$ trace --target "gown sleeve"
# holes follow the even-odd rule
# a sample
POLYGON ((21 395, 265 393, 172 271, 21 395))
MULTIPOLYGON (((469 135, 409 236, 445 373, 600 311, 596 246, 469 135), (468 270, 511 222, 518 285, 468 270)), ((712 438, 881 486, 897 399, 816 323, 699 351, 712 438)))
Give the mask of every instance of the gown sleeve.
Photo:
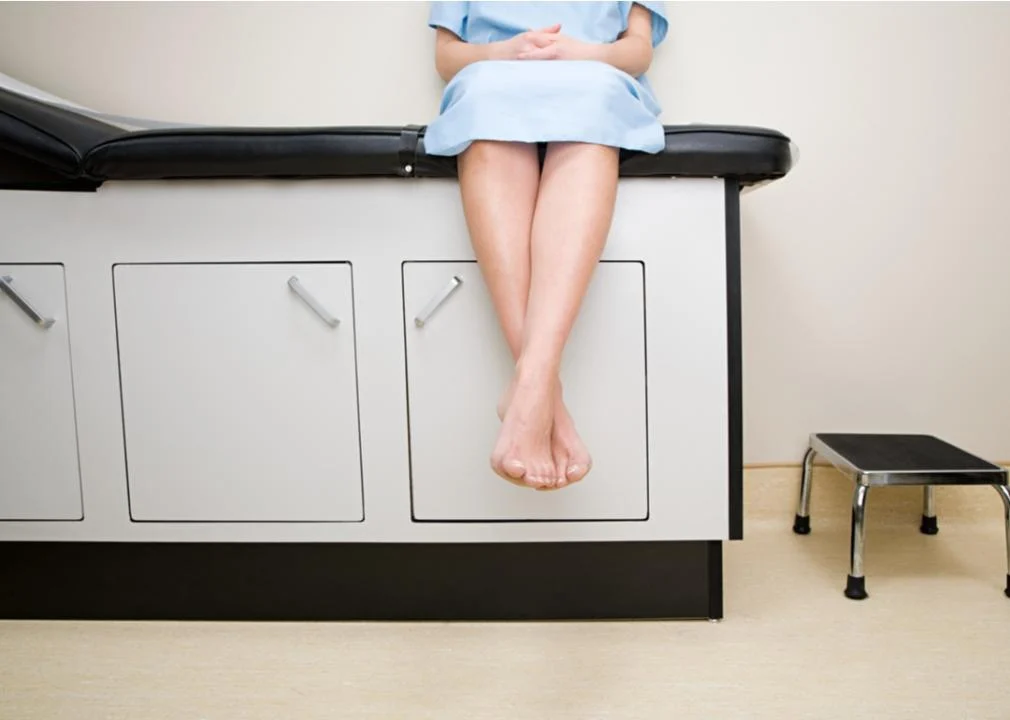
POLYGON ((651 15, 652 44, 654 48, 664 40, 668 32, 669 24, 666 12, 666 2, 639 0, 635 2, 621 2, 623 25, 622 32, 627 29, 629 16, 633 5, 638 4, 649 10, 651 15))
POLYGON ((430 10, 428 24, 430 28, 443 28, 451 32, 461 39, 465 39, 464 35, 468 12, 468 2, 458 1, 434 0, 430 5, 430 10))

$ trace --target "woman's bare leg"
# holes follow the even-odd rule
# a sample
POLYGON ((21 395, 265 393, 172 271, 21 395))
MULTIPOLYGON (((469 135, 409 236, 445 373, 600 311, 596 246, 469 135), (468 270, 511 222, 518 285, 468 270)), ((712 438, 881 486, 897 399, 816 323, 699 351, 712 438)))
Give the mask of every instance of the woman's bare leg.
MULTIPOLYGON (((520 352, 530 283, 530 237, 540 178, 540 171, 536 146, 531 144, 478 141, 458 157, 458 172, 464 210, 474 251, 506 340, 516 359, 520 352)), ((492 466, 499 475, 512 482, 538 487, 544 484, 539 478, 543 468, 533 466, 528 459, 520 464, 514 461, 506 467, 504 456, 492 455, 492 466)))
POLYGON ((616 196, 618 173, 618 150, 590 144, 560 143, 549 146, 543 170, 532 223, 530 288, 522 334, 522 344, 508 407, 492 458, 511 475, 514 469, 522 470, 528 483, 555 488, 583 475, 588 468, 572 468, 571 457, 550 455, 551 468, 546 466, 553 428, 554 408, 560 397, 558 379, 562 353, 609 233, 616 196))

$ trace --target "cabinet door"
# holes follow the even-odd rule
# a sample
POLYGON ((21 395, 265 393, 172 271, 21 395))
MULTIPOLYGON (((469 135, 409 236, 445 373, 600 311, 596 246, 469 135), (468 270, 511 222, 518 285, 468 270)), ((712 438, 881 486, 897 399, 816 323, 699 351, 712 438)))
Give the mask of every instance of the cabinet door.
POLYGON ((75 413, 63 268, 59 265, 0 265, 0 428, 0 520, 81 520, 82 509, 75 413))
POLYGON ((513 365, 476 263, 405 263, 403 271, 408 379, 413 512, 416 520, 642 520, 647 517, 648 505, 643 265, 635 262, 602 262, 598 267, 564 356, 562 370, 566 399, 580 433, 594 459, 594 468, 582 482, 555 492, 539 492, 507 483, 492 472, 488 462, 500 425, 494 407, 511 377, 513 365), (414 319, 445 298, 420 327, 414 319))
POLYGON ((134 520, 217 521, 359 521, 363 519, 351 274, 351 266, 341 263, 318 264, 248 264, 120 265, 114 269, 124 422, 131 514, 134 520))

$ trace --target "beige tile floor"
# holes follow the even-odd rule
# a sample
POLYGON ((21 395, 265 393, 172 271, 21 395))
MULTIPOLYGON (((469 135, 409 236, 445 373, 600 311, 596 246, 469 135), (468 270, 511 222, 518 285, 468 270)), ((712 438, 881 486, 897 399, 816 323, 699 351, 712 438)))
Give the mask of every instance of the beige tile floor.
POLYGON ((725 561, 727 618, 722 622, 335 624, 125 623, 30 622, 0 623, 0 720, 376 718, 541 718, 555 720, 602 718, 963 718, 1010 719, 1010 601, 1002 592, 1006 569, 1000 500, 990 488, 938 489, 941 534, 932 538, 918 534, 919 490, 899 487, 871 491, 868 515, 868 602, 849 602, 841 593, 847 568, 849 486, 831 471, 818 472, 813 504, 813 535, 801 539, 790 532, 797 470, 753 470, 747 473, 746 541, 728 545, 725 561))

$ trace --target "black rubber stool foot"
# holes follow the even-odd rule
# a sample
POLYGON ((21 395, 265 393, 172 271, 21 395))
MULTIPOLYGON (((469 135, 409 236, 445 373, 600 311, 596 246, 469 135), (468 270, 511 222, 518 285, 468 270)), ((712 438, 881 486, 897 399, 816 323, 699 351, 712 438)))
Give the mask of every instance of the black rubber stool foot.
POLYGON ((1010 597, 1010 573, 1008 573, 1007 578, 1007 585, 1005 591, 1004 590, 1005 594, 1009 599, 1010 597))
POLYGON ((868 595, 865 589, 865 577, 854 577, 848 574, 847 579, 847 586, 845 590, 846 597, 855 600, 861 600, 866 599, 868 595))
POLYGON ((810 534, 811 530, 810 525, 810 520, 809 516, 804 517, 797 514, 795 517, 793 528, 794 533, 804 535, 810 534))
POLYGON ((923 515, 920 527, 921 533, 929 535, 935 535, 939 532, 937 520, 937 516, 929 517, 923 515))

